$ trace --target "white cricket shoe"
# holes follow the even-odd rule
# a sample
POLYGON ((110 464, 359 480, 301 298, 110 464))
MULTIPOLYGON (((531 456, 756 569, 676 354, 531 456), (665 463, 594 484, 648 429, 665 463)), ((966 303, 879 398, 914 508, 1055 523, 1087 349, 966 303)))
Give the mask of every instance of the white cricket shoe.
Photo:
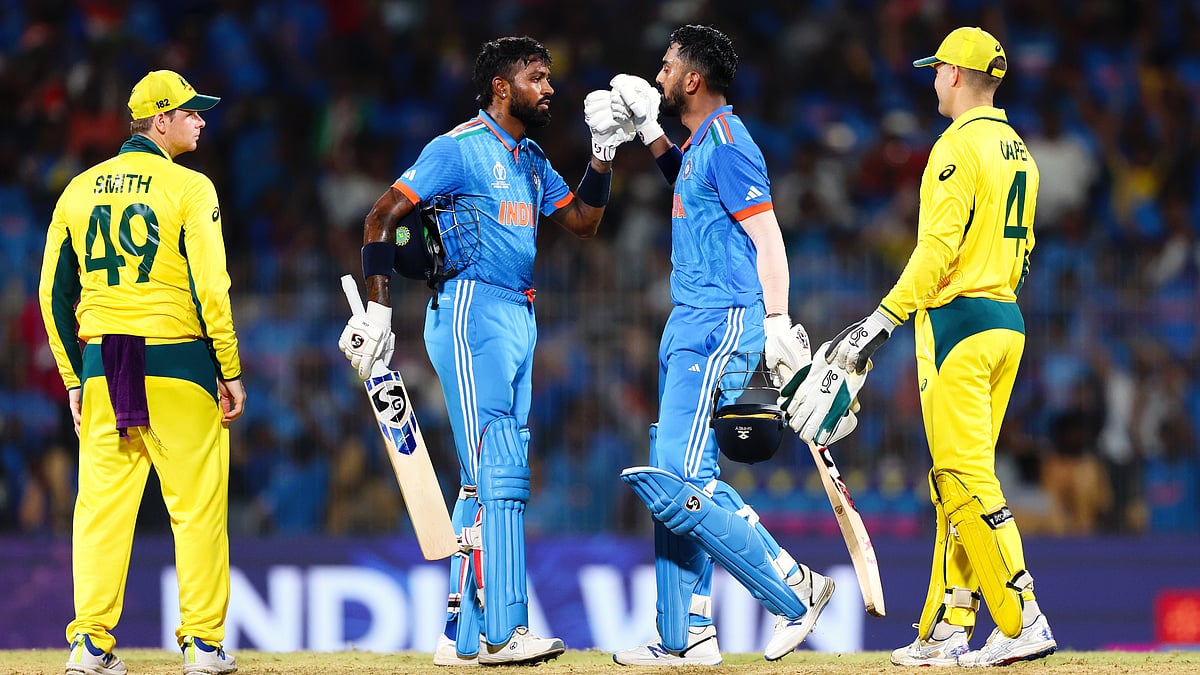
POLYGON ((126 667, 122 660, 111 652, 105 652, 95 647, 87 634, 77 633, 72 641, 70 654, 65 666, 65 675, 126 675, 127 671, 126 667))
MULTIPOLYGON (((445 635, 441 634, 438 639, 433 661, 435 666, 475 666, 479 665, 478 655, 470 656, 462 656, 457 653, 456 646, 456 642, 445 635)), ((483 642, 481 639, 481 647, 483 642)))
POLYGON ((532 635, 526 626, 518 626, 508 641, 502 645, 491 645, 484 642, 479 652, 478 661, 481 665, 513 665, 541 663, 558 657, 566 651, 563 641, 557 638, 543 638, 532 635))
POLYGON ((669 652, 660 641, 653 641, 641 646, 619 651, 613 654, 613 661, 619 665, 634 666, 717 666, 723 663, 717 640, 715 627, 711 625, 689 627, 688 647, 680 653, 669 652))
POLYGON ((227 654, 219 644, 209 644, 201 639, 190 636, 183 636, 181 650, 183 654, 183 675, 223 675, 235 672, 237 667, 234 657, 227 654))
POLYGON ((931 638, 925 641, 919 637, 910 644, 892 651, 891 656, 891 664, 899 666, 957 666, 959 656, 969 651, 969 647, 966 628, 959 627, 944 639, 931 638))
POLYGON ((792 620, 782 616, 777 616, 773 634, 764 652, 764 658, 769 661, 778 660, 795 650, 806 638, 813 628, 821 613, 830 600, 835 589, 835 585, 833 580, 808 569, 808 573, 800 583, 792 586, 793 591, 799 596, 807 607, 807 611, 802 617, 792 620))
POLYGON ((1007 637, 998 628, 994 630, 982 648, 959 656, 958 665, 966 667, 1001 666, 1024 660, 1033 660, 1049 656, 1057 650, 1057 645, 1052 632, 1044 615, 1040 614, 1028 625, 1024 626, 1020 634, 1014 638, 1007 637))

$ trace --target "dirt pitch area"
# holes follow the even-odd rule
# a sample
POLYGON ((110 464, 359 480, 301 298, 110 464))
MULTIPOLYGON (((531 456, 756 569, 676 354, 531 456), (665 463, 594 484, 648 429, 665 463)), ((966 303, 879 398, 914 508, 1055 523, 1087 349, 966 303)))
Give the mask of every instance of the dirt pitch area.
MULTIPOLYGON (((358 652, 313 653, 309 652, 281 653, 238 651, 236 655, 240 674, 321 675, 446 674, 457 672, 479 672, 481 668, 439 668, 431 665, 431 654, 412 652, 385 654, 358 652)), ((1027 675, 1035 672, 1053 675, 1193 675, 1200 672, 1200 651, 1144 652, 1080 652, 1064 651, 1042 660, 1015 664, 1002 671, 1006 675, 1027 675)), ((726 654, 723 666, 674 668, 669 670, 673 675, 735 673, 745 675, 800 673, 807 675, 862 675, 872 673, 896 674, 908 670, 891 666, 885 652, 867 652, 841 655, 800 651, 774 663, 765 662, 759 654, 726 654)), ((593 650, 582 651, 572 650, 560 658, 528 670, 539 675, 587 675, 624 672, 656 672, 653 668, 626 669, 613 664, 610 654, 593 650)), ((0 675, 58 675, 62 673, 68 649, 58 650, 18 650, 0 651, 0 675)), ((117 649, 132 675, 180 675, 181 657, 168 651, 145 649, 117 649)), ((523 672, 516 667, 486 669, 493 672, 523 672)))

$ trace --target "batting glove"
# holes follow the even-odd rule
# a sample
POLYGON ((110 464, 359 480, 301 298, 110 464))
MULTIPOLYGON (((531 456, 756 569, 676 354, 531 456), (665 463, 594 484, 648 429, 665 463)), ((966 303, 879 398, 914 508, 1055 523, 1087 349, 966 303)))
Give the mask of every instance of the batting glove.
POLYGON ((787 382, 796 373, 811 364, 811 353, 808 335, 801 324, 792 325, 790 318, 786 315, 780 315, 765 318, 763 326, 766 337, 765 350, 766 367, 775 375, 779 383, 787 382))
POLYGON ((649 145, 665 134, 658 120, 661 95, 657 88, 641 77, 627 74, 618 74, 609 82, 614 94, 613 101, 613 114, 618 120, 627 115, 632 121, 643 143, 649 145))
POLYGON ((589 93, 584 99, 584 117, 591 133, 592 154, 602 161, 611 162, 619 145, 635 138, 634 123, 628 119, 621 121, 615 119, 612 112, 612 93, 606 90, 599 90, 589 93))
POLYGON ((385 366, 391 361, 396 338, 390 328, 392 311, 390 307, 372 301, 367 303, 365 313, 352 315, 339 338, 338 346, 362 379, 366 380, 377 362, 385 366))
MULTIPOLYGON (((850 434, 858 426, 855 414, 859 409, 857 394, 864 383, 869 366, 861 373, 849 373, 835 364, 817 360, 812 366, 804 368, 795 374, 782 390, 778 403, 783 411, 786 422, 803 440, 810 441, 820 446, 827 446, 850 434)), ((826 350, 830 343, 826 343, 819 349, 826 350)))
POLYGON ((877 308, 872 314, 844 329, 832 340, 829 348, 823 352, 826 363, 836 363, 841 370, 860 374, 865 372, 869 359, 874 353, 890 336, 896 324, 877 308))

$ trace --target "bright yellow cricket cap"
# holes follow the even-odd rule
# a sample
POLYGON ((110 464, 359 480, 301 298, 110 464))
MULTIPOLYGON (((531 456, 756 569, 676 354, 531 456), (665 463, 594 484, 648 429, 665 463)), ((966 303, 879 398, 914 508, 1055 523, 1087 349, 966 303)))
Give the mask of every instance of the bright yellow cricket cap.
POLYGON ((220 98, 199 94, 181 75, 169 70, 158 70, 149 73, 133 87, 128 104, 132 119, 142 119, 152 117, 158 113, 178 109, 189 111, 204 111, 210 109, 218 103, 220 98))
POLYGON ((1006 57, 1003 48, 994 36, 978 27, 960 27, 948 34, 933 56, 913 61, 914 67, 932 66, 942 62, 969 69, 983 72, 1002 79, 1007 70, 991 67, 992 60, 998 56, 1006 57))

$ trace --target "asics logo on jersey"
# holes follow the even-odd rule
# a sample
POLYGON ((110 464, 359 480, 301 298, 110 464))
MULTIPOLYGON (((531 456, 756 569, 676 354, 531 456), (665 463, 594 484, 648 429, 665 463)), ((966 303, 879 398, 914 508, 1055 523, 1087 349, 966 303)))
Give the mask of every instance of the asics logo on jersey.
POLYGON ((954 173, 956 169, 956 165, 952 164, 948 164, 941 172, 938 177, 939 181, 945 181, 954 173))
POLYGON ((500 224, 519 227, 534 227, 536 223, 535 211, 533 205, 527 202, 516 202, 504 200, 499 203, 499 211, 496 219, 500 224))
POLYGON ((745 201, 750 201, 757 198, 762 196, 764 194, 755 186, 751 186, 745 197, 745 201))

